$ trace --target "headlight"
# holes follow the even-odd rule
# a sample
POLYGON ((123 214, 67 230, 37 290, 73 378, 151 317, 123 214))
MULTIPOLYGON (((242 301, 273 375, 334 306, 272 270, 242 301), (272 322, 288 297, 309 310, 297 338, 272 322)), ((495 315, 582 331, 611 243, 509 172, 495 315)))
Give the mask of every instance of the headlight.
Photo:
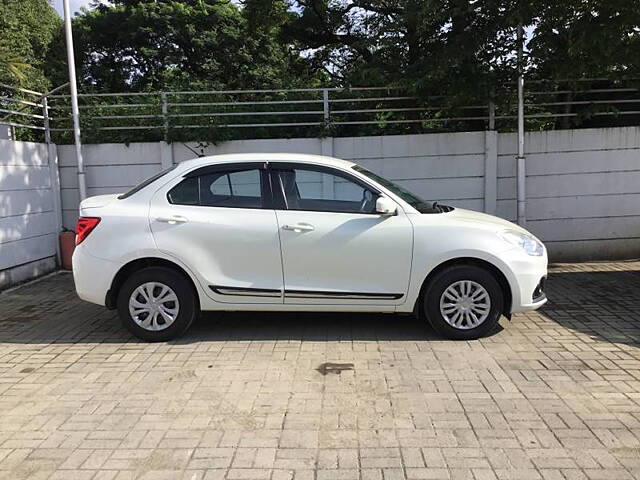
POLYGON ((500 237, 507 242, 520 247, 530 256, 542 256, 544 252, 544 248, 541 242, 531 235, 515 230, 506 230, 500 233, 500 237))

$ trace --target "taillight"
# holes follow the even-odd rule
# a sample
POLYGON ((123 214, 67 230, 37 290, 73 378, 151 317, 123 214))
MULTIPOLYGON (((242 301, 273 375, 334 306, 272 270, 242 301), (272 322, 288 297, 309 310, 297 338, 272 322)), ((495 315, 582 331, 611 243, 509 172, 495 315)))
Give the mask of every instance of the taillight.
POLYGON ((76 231, 75 244, 76 246, 86 239, 86 238, 93 230, 97 226, 101 219, 98 217, 80 217, 77 222, 76 227, 76 231))

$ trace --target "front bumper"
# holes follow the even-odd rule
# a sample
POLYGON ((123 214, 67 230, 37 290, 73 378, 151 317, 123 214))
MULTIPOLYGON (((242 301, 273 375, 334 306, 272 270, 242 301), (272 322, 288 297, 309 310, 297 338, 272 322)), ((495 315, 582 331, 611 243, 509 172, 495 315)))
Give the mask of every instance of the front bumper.
POLYGON ((540 283, 536 286, 532 295, 531 303, 521 303, 518 308, 512 307, 512 313, 531 311, 536 310, 547 302, 547 298, 544 289, 544 284, 546 280, 546 275, 540 279, 540 283))
POLYGON ((536 257, 527 255, 520 249, 514 249, 509 251, 504 255, 503 259, 510 269, 511 275, 510 283, 512 295, 511 313, 516 313, 536 310, 547 302, 546 295, 544 291, 547 273, 547 258, 546 253, 540 257, 536 257))

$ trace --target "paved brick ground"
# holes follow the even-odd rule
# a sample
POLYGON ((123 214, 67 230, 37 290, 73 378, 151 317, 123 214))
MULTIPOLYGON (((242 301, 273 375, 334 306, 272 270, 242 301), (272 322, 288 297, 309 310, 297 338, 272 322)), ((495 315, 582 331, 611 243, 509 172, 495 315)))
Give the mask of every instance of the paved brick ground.
POLYGON ((370 480, 425 479, 640 479, 640 262, 555 266, 548 283, 551 301, 543 311, 501 321, 504 329, 481 341, 461 343, 439 340, 425 325, 408 317, 377 315, 228 314, 203 318, 184 339, 167 344, 144 344, 122 331, 114 314, 76 299, 69 274, 60 274, 0 295, 0 479, 171 479, 370 480))

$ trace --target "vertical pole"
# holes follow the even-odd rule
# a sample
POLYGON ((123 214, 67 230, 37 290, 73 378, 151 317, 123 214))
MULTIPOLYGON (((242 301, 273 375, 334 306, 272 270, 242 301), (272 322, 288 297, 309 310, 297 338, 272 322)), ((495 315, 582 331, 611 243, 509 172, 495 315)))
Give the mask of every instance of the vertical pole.
POLYGON ((484 132, 485 136, 484 167, 484 212, 492 215, 496 215, 497 203, 497 161, 498 157, 497 153, 498 133, 494 130, 488 130, 484 132))
POLYGON ((526 225, 526 169, 524 151, 524 83, 523 60, 523 26, 520 24, 517 31, 518 45, 518 79, 517 83, 518 95, 518 144, 517 165, 517 223, 522 226, 526 225))
POLYGON ((45 141, 46 145, 51 143, 51 138, 50 125, 48 111, 48 100, 46 96, 42 98, 43 121, 44 127, 45 141))
POLYGON ((328 124, 330 120, 329 101, 329 90, 325 88, 324 90, 323 88, 323 108, 324 120, 325 124, 328 124))
POLYGON ((84 200, 87 194, 86 189, 86 183, 83 159, 81 149, 80 123, 77 93, 76 76, 74 54, 73 41, 71 25, 71 13, 69 5, 69 0, 63 0, 65 33, 70 88, 74 138, 78 175, 78 181, 80 201, 84 200))
POLYGON ((164 141, 168 143, 169 134, 168 111, 167 96, 166 92, 161 92, 161 108, 163 123, 164 137, 164 141))
MULTIPOLYGON (((50 184, 52 193, 57 232, 61 232, 63 227, 61 200, 61 195, 58 164, 57 147, 51 143, 51 138, 50 123, 48 111, 48 99, 46 96, 42 98, 42 107, 45 132, 45 140, 47 151, 47 155, 50 177, 50 184)), ((61 265, 61 258, 60 243, 56 237, 55 241, 56 247, 56 260, 58 265, 61 265)))
MULTIPOLYGON (((329 126, 330 121, 329 98, 329 90, 325 88, 323 91, 323 113, 324 125, 325 127, 329 126)), ((333 156, 333 137, 325 137, 321 139, 321 154, 324 156, 333 156)), ((328 187, 325 185, 323 185, 323 193, 328 187)), ((333 193, 333 185, 331 185, 331 190, 333 193)))
POLYGON ((495 103, 492 97, 489 102, 488 109, 488 113, 489 117, 488 122, 488 130, 492 131, 495 130, 495 103))

